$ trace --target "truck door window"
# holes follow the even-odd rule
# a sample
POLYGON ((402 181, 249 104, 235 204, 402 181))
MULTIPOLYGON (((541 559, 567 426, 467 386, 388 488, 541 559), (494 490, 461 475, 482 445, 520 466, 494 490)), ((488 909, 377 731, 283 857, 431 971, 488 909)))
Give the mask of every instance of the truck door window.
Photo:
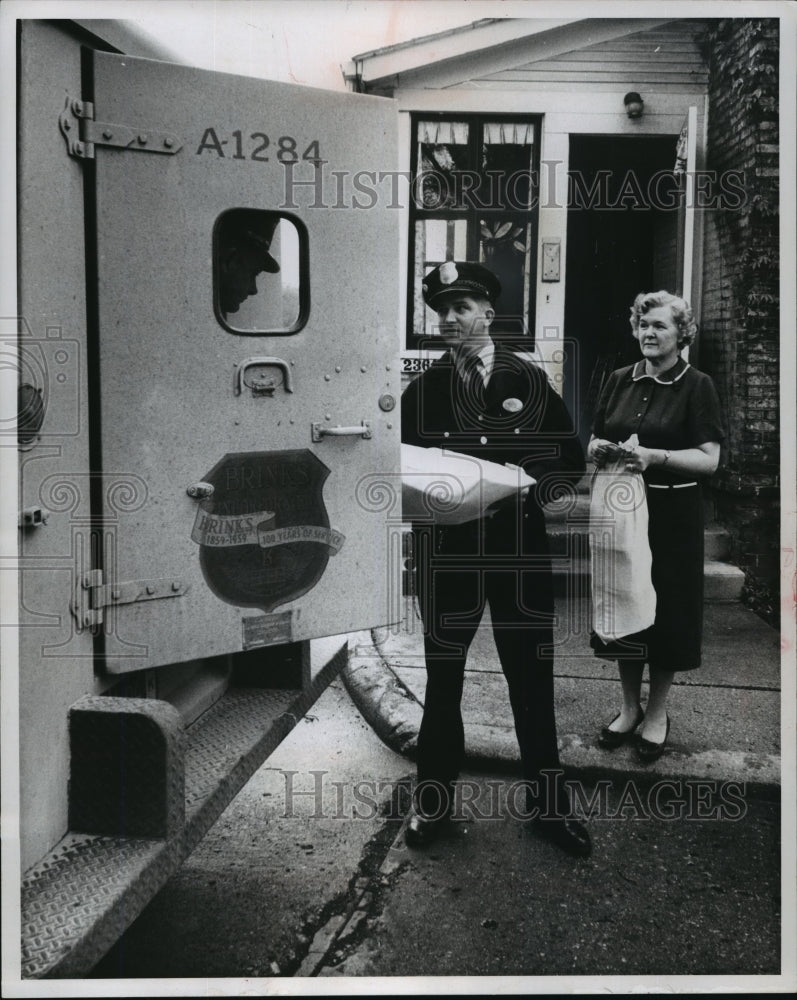
POLYGON ((296 333, 305 324, 309 302, 306 231, 300 222, 279 213, 256 209, 235 208, 226 211, 217 219, 214 231, 214 305, 217 318, 223 327, 230 332, 249 335, 296 333))

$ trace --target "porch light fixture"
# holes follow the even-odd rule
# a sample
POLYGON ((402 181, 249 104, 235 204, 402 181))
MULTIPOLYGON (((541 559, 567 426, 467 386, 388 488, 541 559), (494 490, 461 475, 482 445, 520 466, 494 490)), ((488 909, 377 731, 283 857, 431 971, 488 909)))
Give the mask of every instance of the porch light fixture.
POLYGON ((629 118, 638 118, 642 116, 644 107, 644 103, 639 93, 635 92, 630 92, 625 95, 623 99, 627 114, 629 118))

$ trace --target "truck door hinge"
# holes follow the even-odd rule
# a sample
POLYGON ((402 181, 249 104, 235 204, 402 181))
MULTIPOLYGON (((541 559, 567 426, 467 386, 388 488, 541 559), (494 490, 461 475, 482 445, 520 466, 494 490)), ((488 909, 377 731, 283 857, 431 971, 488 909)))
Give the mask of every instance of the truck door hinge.
POLYGON ((165 578, 131 581, 108 584, 104 583, 103 570, 92 570, 85 573, 77 580, 73 600, 70 606, 73 615, 77 622, 79 631, 103 624, 105 608, 114 606, 183 596, 190 588, 190 584, 176 578, 165 578))
POLYGON ((149 128, 118 123, 105 123, 95 121, 93 102, 67 98, 65 106, 59 117, 59 127, 66 141, 69 154, 77 158, 92 159, 97 145, 170 155, 177 153, 183 146, 182 140, 174 134, 154 131, 149 128))

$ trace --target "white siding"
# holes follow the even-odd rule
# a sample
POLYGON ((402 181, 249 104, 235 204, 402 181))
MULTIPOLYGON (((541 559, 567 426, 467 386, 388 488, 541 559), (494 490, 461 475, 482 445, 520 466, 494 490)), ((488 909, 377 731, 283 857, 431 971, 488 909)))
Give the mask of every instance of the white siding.
POLYGON ((514 68, 475 77, 464 86, 524 88, 579 91, 616 90, 618 85, 641 92, 655 90, 656 94, 690 92, 706 84, 707 74, 698 43, 704 24, 700 21, 679 21, 558 54, 555 58, 534 60, 514 68))

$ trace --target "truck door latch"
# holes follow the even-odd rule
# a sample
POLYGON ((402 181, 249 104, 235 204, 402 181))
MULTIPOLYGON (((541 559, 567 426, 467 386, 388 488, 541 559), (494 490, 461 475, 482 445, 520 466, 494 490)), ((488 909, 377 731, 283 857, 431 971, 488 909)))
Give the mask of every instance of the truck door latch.
POLYGON ((289 364, 280 358, 268 356, 249 357, 236 365, 234 375, 234 395, 242 395, 245 386, 250 388, 254 396, 262 395, 273 396, 276 389, 282 387, 286 393, 292 393, 293 389, 289 364), (251 368, 258 368, 262 365, 273 370, 255 371, 248 382, 245 377, 247 370, 251 368), (280 382, 274 369, 281 371, 283 376, 280 382))

